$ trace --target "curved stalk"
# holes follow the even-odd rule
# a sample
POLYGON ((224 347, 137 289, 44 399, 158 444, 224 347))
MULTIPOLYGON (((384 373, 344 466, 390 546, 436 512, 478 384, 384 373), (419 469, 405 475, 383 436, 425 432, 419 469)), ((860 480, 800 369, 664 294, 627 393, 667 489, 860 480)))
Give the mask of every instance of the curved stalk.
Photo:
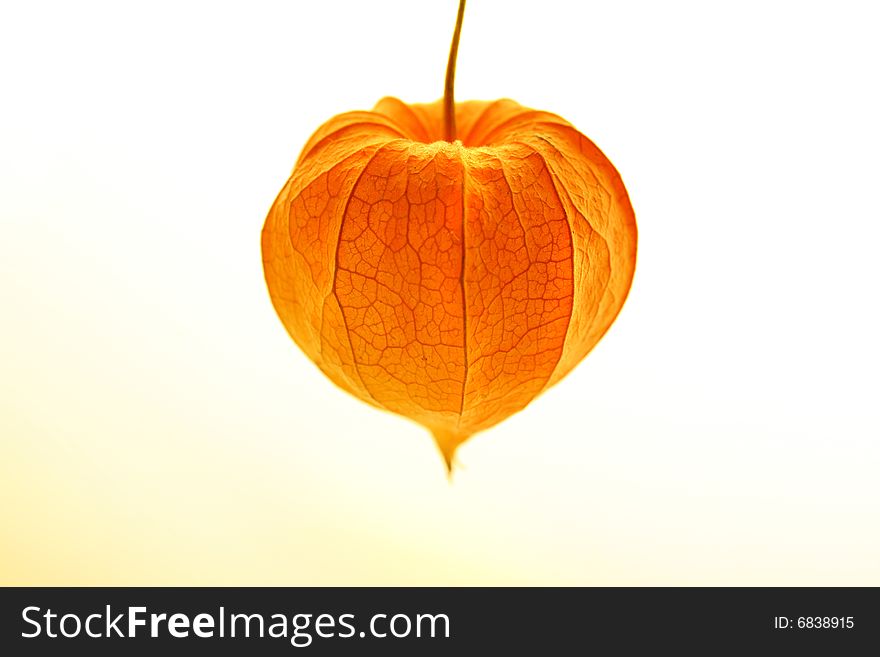
POLYGON ((447 67, 444 94, 444 125, 445 141, 454 142, 456 138, 455 105, 454 96, 454 83, 457 55, 465 5, 466 0, 460 0, 455 27, 447 67))

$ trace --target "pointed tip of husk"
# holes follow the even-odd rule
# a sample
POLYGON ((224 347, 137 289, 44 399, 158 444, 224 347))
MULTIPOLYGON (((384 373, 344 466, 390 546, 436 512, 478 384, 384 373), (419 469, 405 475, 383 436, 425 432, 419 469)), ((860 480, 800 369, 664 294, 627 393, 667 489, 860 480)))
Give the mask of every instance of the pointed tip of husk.
POLYGON ((453 464, 452 459, 454 455, 454 449, 452 453, 443 452, 441 451, 446 469, 447 480, 450 482, 452 481, 453 471, 453 464))
POLYGON ((448 480, 452 481, 454 459, 457 447, 471 436, 446 430, 440 430, 434 429, 432 432, 435 442, 443 458, 446 467, 448 480))

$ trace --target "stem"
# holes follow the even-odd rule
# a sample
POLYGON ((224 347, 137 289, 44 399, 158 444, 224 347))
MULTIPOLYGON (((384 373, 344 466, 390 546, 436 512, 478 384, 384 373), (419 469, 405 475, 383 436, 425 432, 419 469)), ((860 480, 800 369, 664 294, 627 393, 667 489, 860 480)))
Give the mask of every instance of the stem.
POLYGON ((456 141, 456 133, 454 91, 454 83, 457 54, 466 0, 460 0, 454 32, 447 66, 444 95, 444 121, 445 141, 450 142, 456 141))

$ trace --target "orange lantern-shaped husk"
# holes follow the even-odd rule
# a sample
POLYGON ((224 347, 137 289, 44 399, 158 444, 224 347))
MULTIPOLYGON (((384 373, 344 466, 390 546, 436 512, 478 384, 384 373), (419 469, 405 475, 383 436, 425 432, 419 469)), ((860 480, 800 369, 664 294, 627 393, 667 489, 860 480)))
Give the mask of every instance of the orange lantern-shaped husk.
POLYGON ((267 217, 262 236, 265 275, 274 307, 293 339, 332 381, 364 401, 415 420, 432 431, 448 465, 456 447, 474 433, 500 422, 566 375, 596 344, 617 316, 629 290, 635 267, 637 235, 634 213, 619 174, 602 152, 566 121, 554 114, 528 109, 510 100, 464 102, 455 104, 456 142, 443 141, 443 103, 409 104, 386 97, 370 112, 349 112, 330 119, 311 137, 267 217))

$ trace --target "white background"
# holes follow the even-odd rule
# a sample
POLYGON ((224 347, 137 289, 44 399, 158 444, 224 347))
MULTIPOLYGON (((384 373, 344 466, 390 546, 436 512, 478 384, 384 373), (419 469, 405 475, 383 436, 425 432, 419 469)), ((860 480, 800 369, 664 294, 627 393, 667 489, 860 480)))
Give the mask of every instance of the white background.
POLYGON ((0 576, 5 583, 203 583, 880 584, 880 413, 878 409, 880 104, 876 2, 469 2, 456 76, 458 100, 505 97, 562 115, 595 141, 618 167, 631 195, 640 230, 639 259, 631 297, 610 333, 574 373, 522 412, 463 446, 452 486, 424 429, 375 410, 337 390, 293 345, 273 312, 263 281, 258 237, 266 213, 311 131, 336 112, 369 108, 385 94, 420 103, 439 98, 456 7, 454 2, 326 2, 7 3, 0 10, 0 220, 0 576))

